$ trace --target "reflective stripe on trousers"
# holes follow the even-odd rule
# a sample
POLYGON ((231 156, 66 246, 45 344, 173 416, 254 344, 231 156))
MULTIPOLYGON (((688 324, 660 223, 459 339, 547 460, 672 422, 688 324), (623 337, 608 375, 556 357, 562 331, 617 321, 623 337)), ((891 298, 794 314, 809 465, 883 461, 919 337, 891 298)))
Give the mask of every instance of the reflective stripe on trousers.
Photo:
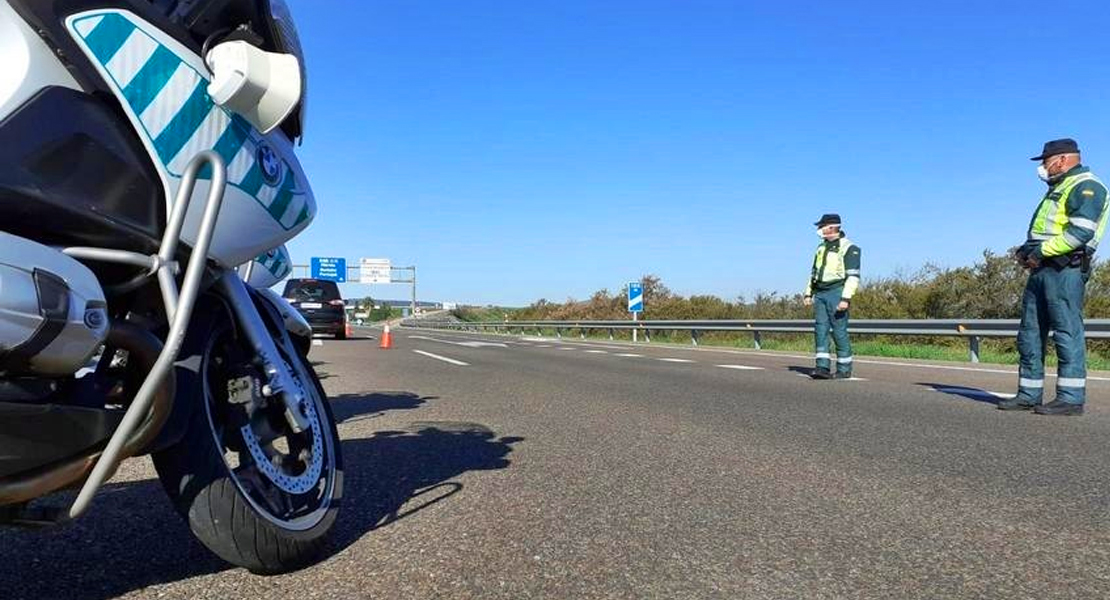
POLYGON ((1045 376, 1044 360, 1049 330, 1055 331, 1052 337, 1058 358, 1058 378, 1056 384, 1056 400, 1078 404, 1085 403, 1086 371, 1085 335, 1082 317, 1087 276, 1078 268, 1066 268, 1059 270, 1049 267, 1043 267, 1030 274, 1023 296, 1022 317, 1017 341, 1020 355, 1018 399, 1034 403, 1042 402, 1045 376))
POLYGON ((815 348, 816 368, 831 371, 831 355, 829 351, 829 339, 830 329, 837 348, 837 371, 850 376, 852 367, 852 355, 848 331, 848 311, 836 311, 843 292, 843 286, 837 286, 829 289, 815 292, 813 298, 815 329, 815 348))

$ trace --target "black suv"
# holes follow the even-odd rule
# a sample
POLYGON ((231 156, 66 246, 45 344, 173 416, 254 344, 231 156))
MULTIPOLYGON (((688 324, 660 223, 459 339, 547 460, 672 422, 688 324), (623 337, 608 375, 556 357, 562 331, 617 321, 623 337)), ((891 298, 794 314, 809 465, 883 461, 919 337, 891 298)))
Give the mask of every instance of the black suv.
POLYGON ((345 304, 340 295, 337 284, 332 281, 313 279, 289 279, 286 284, 283 296, 309 323, 314 333, 332 334, 337 339, 346 339, 346 319, 345 304))

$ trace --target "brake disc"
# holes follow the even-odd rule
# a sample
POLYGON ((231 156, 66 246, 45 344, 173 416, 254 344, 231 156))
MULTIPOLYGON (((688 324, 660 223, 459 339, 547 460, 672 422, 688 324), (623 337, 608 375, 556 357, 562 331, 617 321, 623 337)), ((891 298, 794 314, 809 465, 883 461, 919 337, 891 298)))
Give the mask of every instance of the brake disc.
MULTIPOLYGON (((299 475, 293 476, 288 474, 272 461, 270 456, 262 447, 259 440, 249 424, 242 426, 240 430, 245 444, 259 470, 275 485, 283 491, 294 494, 302 494, 311 490, 317 485, 323 466, 323 449, 322 434, 323 428, 315 402, 315 393, 310 397, 299 377, 293 377, 305 402, 304 411, 310 425, 309 430, 312 441, 310 459, 304 471, 299 475)), ((285 368, 290 368, 287 363, 285 368)))

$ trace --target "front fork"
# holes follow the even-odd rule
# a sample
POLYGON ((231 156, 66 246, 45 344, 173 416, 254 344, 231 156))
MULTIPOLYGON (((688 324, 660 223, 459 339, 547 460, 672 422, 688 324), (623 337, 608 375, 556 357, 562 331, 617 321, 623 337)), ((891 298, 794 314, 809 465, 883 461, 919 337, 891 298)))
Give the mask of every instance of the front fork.
POLYGON ((306 398, 290 372, 297 367, 286 363, 278 349, 270 332, 256 307, 246 284, 234 270, 226 270, 218 280, 214 289, 228 302, 235 315, 239 329, 243 334, 266 378, 261 392, 267 397, 278 397, 285 407, 285 417, 294 433, 300 433, 310 428, 310 422, 305 409, 306 398))

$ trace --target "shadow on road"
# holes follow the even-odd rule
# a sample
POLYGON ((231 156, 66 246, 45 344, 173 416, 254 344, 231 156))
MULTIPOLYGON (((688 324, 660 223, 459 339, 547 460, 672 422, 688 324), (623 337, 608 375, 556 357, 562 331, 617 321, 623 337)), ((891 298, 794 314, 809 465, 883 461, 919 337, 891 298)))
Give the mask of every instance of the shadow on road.
POLYGON ((343 445, 345 468, 346 506, 357 503, 357 510, 347 510, 341 515, 337 528, 335 540, 342 548, 352 544, 368 532, 390 524, 440 502, 462 490, 463 484, 451 480, 467 472, 504 469, 511 464, 507 458, 514 444, 524 439, 519 437, 500 437, 482 425, 471 423, 443 422, 415 423, 405 431, 380 431, 368 439, 344 441, 343 445))
POLYGON ((787 369, 792 372, 802 374, 808 377, 811 377, 814 371, 814 367, 788 366, 787 369))
POLYGON ((977 388, 934 383, 926 383, 920 382, 915 385, 930 388, 935 391, 950 395, 964 398, 988 404, 997 405, 1000 399, 995 393, 977 388))
POLYGON ((438 399, 438 396, 422 396, 409 392, 380 392, 369 394, 350 394, 334 395, 330 397, 331 407, 337 423, 346 423, 379 417, 389 411, 415 409, 429 401, 438 399))
MULTIPOLYGON (((38 531, 0 528, 0 597, 9 600, 48 598, 104 600, 147 587, 225 571, 232 568, 202 547, 172 508, 157 480, 110 484, 97 499, 89 515, 65 527, 38 531)), ((463 484, 452 480, 469 471, 505 469, 510 463, 507 457, 521 437, 499 437, 487 428, 474 423, 418 422, 402 431, 380 431, 367 438, 342 441, 345 477, 345 490, 340 516, 333 531, 333 553, 353 544, 368 533, 438 504, 462 490, 463 484)), ((355 419, 360 410, 380 411, 413 408, 432 398, 405 393, 336 398, 336 412, 355 419)))

